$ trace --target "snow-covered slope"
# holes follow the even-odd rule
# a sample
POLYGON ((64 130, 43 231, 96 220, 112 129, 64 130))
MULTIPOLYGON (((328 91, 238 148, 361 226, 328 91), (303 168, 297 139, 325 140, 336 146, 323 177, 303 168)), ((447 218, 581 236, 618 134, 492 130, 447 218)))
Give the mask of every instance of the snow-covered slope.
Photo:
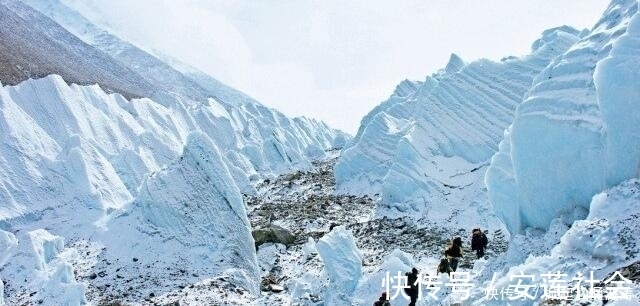
POLYGON ((581 33, 569 27, 561 27, 545 31, 540 39, 534 43, 531 55, 494 62, 485 59, 466 64, 454 54, 445 68, 422 82, 403 81, 389 99, 377 107, 364 118, 358 133, 351 144, 344 150, 335 168, 336 179, 340 191, 358 192, 379 195, 382 201, 377 210, 379 214, 392 215, 398 212, 449 220, 453 225, 461 221, 487 223, 480 216, 487 216, 488 207, 484 192, 483 175, 492 155, 496 152, 504 130, 512 120, 515 109, 529 88, 534 77, 544 69, 552 59, 561 54, 577 41, 581 33), (444 204, 449 209, 436 209, 444 204), (460 212, 470 207, 467 212, 460 212))
POLYGON ((546 229, 554 218, 565 215, 567 223, 584 216, 588 210, 590 198, 596 193, 625 179, 638 176, 640 172, 640 133, 637 128, 640 124, 640 93, 637 86, 639 53, 638 48, 638 3, 634 0, 615 0, 609 7, 601 19, 588 35, 555 60, 537 76, 531 89, 524 101, 518 108, 512 125, 505 133, 505 139, 500 145, 500 150, 493 158, 486 177, 486 182, 491 201, 496 211, 513 234, 530 227, 546 229))

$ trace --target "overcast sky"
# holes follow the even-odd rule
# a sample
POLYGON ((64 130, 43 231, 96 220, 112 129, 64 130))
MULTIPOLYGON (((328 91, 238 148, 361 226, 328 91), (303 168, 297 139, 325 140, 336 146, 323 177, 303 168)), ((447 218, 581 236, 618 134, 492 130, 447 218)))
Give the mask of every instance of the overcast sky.
POLYGON ((391 94, 396 85, 404 79, 421 80, 445 65, 451 53, 456 53, 468 62, 483 57, 498 60, 504 56, 528 54, 531 44, 545 29, 565 24, 580 28, 592 28, 608 4, 608 0, 489 0, 404 0, 400 1, 344 0, 327 1, 283 0, 212 1, 198 0, 65 0, 92 20, 109 28, 121 37, 148 49, 154 49, 183 61, 252 96, 267 106, 273 107, 290 116, 307 116, 323 120, 332 126, 355 135, 362 117, 391 94))

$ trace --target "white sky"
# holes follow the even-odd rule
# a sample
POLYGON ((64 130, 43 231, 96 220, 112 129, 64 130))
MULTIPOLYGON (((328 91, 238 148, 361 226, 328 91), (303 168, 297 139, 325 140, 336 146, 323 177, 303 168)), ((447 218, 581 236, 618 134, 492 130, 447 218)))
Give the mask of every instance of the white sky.
POLYGON ((122 37, 148 49, 154 49, 179 59, 254 97, 265 105, 276 108, 289 116, 307 116, 323 120, 332 126, 355 135, 362 117, 391 94, 397 84, 403 79, 422 80, 428 75, 445 66, 450 54, 455 52, 467 62, 483 57, 497 60, 505 56, 528 54, 531 44, 545 29, 565 24, 580 28, 592 28, 608 4, 609 0, 404 0, 400 1, 346 0, 313 1, 307 0, 217 0, 213 1, 197 0, 65 0, 97 23, 106 26, 122 37))

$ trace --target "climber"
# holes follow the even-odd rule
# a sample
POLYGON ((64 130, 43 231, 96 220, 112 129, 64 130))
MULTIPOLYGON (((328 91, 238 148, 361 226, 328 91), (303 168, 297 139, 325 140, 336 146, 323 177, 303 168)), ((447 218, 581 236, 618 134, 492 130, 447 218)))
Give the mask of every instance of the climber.
POLYGON ((411 287, 405 288, 405 292, 409 295, 410 299, 410 301, 409 306, 415 306, 418 299, 419 294, 418 281, 419 274, 417 268, 413 267, 411 272, 404 273, 407 277, 407 284, 411 287))
POLYGON ((374 302, 373 306, 391 306, 391 305, 387 297, 387 292, 383 292, 377 301, 374 302))
POLYGON ((450 264, 450 266, 453 273, 457 270, 458 263, 460 259, 461 257, 462 259, 462 241, 460 237, 455 237, 452 241, 452 243, 444 252, 450 264))
POLYGON ((479 259, 484 256, 484 251, 488 243, 488 241, 487 236, 478 228, 476 228, 472 230, 472 232, 471 249, 476 251, 477 258, 479 259))

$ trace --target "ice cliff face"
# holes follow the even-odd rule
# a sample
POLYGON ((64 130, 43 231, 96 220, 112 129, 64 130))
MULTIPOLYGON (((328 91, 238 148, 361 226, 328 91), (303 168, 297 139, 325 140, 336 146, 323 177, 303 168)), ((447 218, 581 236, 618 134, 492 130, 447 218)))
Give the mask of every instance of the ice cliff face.
MULTIPOLYGON (((190 266, 195 275, 220 275, 238 269, 234 275, 244 275, 237 282, 245 289, 255 292, 257 288, 255 251, 240 192, 236 184, 238 177, 249 179, 237 169, 233 178, 229 160, 212 140, 202 131, 221 125, 216 120, 221 114, 214 102, 190 110, 165 107, 148 99, 127 101, 120 95, 107 95, 98 87, 69 86, 57 75, 38 80, 31 80, 14 87, 2 87, 0 97, 0 131, 3 138, 0 181, 2 229, 15 233, 18 241, 31 241, 30 233, 45 228, 53 235, 76 242, 86 240, 88 244, 104 246, 96 255, 111 263, 133 255, 142 258, 151 254, 162 254, 163 261, 154 263, 153 268, 168 274, 173 271, 162 267, 190 266)), ((73 252, 78 247, 70 247, 68 252, 57 246, 55 252, 20 249, 1 256, 11 258, 3 263, 3 279, 21 279, 34 280, 20 286, 12 282, 9 303, 16 302, 21 290, 30 290, 44 286, 57 289, 75 282, 72 265, 57 255, 73 252), (46 263, 54 259, 61 264, 42 269, 51 272, 63 269, 60 275, 38 274, 44 276, 34 278, 32 263, 44 253, 49 254, 46 263)), ((44 299, 70 305, 75 303, 60 300, 54 296, 35 296, 33 301, 44 299)), ((122 275, 141 273, 124 266, 118 269, 122 275)), ((175 286, 175 279, 166 275, 165 279, 175 286)), ((150 288, 141 285, 141 293, 150 288)), ((156 271, 147 273, 153 275, 163 274, 156 271)), ((63 245, 61 238, 55 244, 63 245)))
POLYGON ((488 193, 494 208, 511 232, 519 232, 528 227, 546 229, 554 218, 564 215, 566 221, 570 222, 585 215, 591 198, 594 194, 623 180, 637 176, 640 168, 640 146, 637 127, 640 122, 638 107, 640 100, 637 84, 638 40, 637 1, 613 1, 601 19, 585 37, 556 59, 537 76, 523 103, 518 108, 513 123, 506 133, 499 151, 492 159, 486 178, 488 193))
POLYGON ((420 82, 403 81, 390 98, 377 107, 364 118, 357 135, 343 152, 335 168, 336 179, 339 189, 379 195, 381 199, 379 214, 409 213, 435 216, 439 211, 433 205, 456 205, 462 207, 486 205, 482 179, 490 158, 496 152, 504 130, 512 121, 516 107, 529 89, 534 78, 557 56, 564 52, 579 39, 579 31, 566 27, 547 30, 535 44, 531 54, 521 58, 513 58, 497 62, 482 59, 466 65, 458 56, 453 55, 446 68, 420 82))
POLYGON ((422 82, 403 81, 389 99, 377 107, 363 119, 357 135, 344 151, 335 169, 339 189, 379 195, 381 200, 377 213, 387 215, 399 213, 436 216, 438 210, 432 210, 434 203, 443 204, 450 208, 458 206, 474 206, 488 195, 494 210, 512 234, 530 227, 546 230, 553 219, 563 215, 567 224, 586 215, 591 195, 640 174, 640 150, 637 128, 640 118, 637 108, 640 96, 635 85, 637 40, 633 20, 637 12, 638 1, 613 1, 599 22, 589 31, 581 32, 565 27, 545 31, 541 39, 533 43, 531 55, 521 58, 508 58, 499 63, 482 60, 467 64, 453 54, 447 67, 422 82))
MULTIPOLYGON (((472 305, 504 305, 506 301, 485 299, 486 293, 480 288, 487 288, 490 283, 497 288, 506 288, 514 275, 539 275, 558 270, 575 280, 582 275, 584 281, 576 284, 588 289, 587 280, 591 279, 590 273, 593 272, 593 278, 608 283, 614 272, 619 271, 621 275, 637 284, 638 276, 637 271, 640 249, 635 238, 639 235, 640 183, 637 179, 631 179, 595 195, 590 202, 589 213, 584 220, 575 221, 562 237, 545 251, 545 255, 535 256, 528 255, 525 261, 513 266, 495 264, 486 268, 483 272, 486 276, 475 291, 472 305)), ((615 305, 636 305, 640 297, 640 288, 626 284, 630 287, 628 300, 610 300, 615 305)), ((539 300, 518 299, 517 302, 511 301, 513 305, 539 305, 539 300)), ((601 305, 600 299, 587 298, 583 296, 581 302, 586 305, 601 305)), ((526 279, 522 284, 531 284, 536 283, 526 279)))

